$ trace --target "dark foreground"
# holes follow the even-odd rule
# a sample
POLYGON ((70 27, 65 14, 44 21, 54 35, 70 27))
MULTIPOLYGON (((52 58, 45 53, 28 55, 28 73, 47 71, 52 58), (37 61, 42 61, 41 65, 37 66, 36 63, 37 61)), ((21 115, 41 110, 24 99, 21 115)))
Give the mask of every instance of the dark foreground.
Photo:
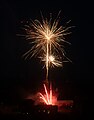
POLYGON ((87 119, 87 120, 91 119, 92 120, 92 117, 87 114, 82 115, 74 114, 76 113, 72 114, 74 113, 70 114, 57 113, 53 115, 48 114, 50 115, 42 114, 37 114, 35 115, 27 113, 28 114, 14 114, 10 115, 12 114, 6 115, 0 115, 0 120, 83 120, 87 119))

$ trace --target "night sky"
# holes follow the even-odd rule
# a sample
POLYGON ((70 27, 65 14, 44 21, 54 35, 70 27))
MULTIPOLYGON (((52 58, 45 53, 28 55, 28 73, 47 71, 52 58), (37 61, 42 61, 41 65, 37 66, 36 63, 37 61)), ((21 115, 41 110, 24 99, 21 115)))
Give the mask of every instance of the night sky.
POLYGON ((64 64, 64 68, 56 68, 51 70, 50 75, 51 80, 53 80, 55 85, 56 86, 61 89, 63 85, 67 86, 66 83, 70 86, 74 86, 74 88, 78 87, 81 94, 81 89, 83 93, 83 94, 87 92, 92 92, 93 80, 94 72, 93 68, 94 62, 93 46, 94 44, 93 37, 91 37, 93 34, 93 27, 94 23, 93 18, 93 7, 92 3, 79 1, 71 2, 60 0, 42 0, 44 1, 38 0, 40 1, 36 0, 31 1, 27 0, 1 0, 0 5, 0 50, 1 54, 0 55, 0 90, 1 98, 6 98, 10 96, 11 98, 14 94, 18 97, 20 93, 23 92, 31 90, 37 90, 37 89, 40 84, 45 78, 45 71, 42 67, 43 63, 40 63, 39 59, 32 58, 31 60, 24 60, 24 58, 22 58, 23 53, 25 53, 30 47, 25 39, 18 36, 16 35, 20 33, 21 33, 21 29, 22 23, 25 23, 25 21, 32 19, 32 20, 37 19, 36 18, 40 20, 41 16, 40 12, 41 10, 44 16, 45 17, 49 17, 49 13, 52 13, 54 17, 55 16, 57 15, 60 10, 61 10, 60 18, 61 24, 62 25, 66 22, 71 19, 70 25, 72 26, 76 26, 77 27, 70 29, 72 30, 72 34, 68 36, 67 35, 67 40, 73 45, 69 46, 68 46, 64 49, 67 51, 67 55, 72 61, 72 63, 66 63, 64 64))

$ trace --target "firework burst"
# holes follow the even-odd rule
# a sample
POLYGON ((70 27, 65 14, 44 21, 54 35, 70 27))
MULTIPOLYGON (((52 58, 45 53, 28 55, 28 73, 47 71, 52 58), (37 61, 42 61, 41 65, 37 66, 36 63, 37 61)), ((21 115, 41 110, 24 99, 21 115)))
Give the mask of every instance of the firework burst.
POLYGON ((40 60, 45 62, 46 69, 47 71, 47 75, 46 75, 48 78, 48 70, 50 66, 55 67, 53 66, 62 67, 63 64, 62 63, 64 62, 62 58, 66 58, 67 61, 71 61, 65 56, 64 45, 63 43, 66 43, 71 44, 67 41, 65 41, 65 37, 66 35, 72 33, 68 30, 72 27, 67 27, 59 26, 59 13, 57 17, 54 21, 52 21, 52 17, 51 16, 49 20, 46 18, 45 20, 42 15, 42 22, 41 22, 38 20, 30 21, 30 24, 29 25, 25 25, 25 28, 24 28, 26 32, 26 35, 25 36, 27 40, 30 40, 30 44, 32 44, 32 45, 31 49, 26 52, 23 56, 25 56, 25 59, 30 58, 34 56, 36 57, 37 56, 42 59, 40 60))

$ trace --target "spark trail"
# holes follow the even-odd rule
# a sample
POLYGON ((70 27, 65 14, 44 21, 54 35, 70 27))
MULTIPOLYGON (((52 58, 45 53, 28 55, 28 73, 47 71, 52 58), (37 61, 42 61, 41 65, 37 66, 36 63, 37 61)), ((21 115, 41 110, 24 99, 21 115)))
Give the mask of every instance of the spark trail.
POLYGON ((42 85, 44 85, 44 89, 45 93, 44 95, 41 93, 39 93, 40 97, 44 102, 45 103, 48 105, 53 105, 54 103, 53 99, 52 96, 53 98, 52 93, 52 87, 50 83, 50 88, 49 93, 45 84, 42 85))

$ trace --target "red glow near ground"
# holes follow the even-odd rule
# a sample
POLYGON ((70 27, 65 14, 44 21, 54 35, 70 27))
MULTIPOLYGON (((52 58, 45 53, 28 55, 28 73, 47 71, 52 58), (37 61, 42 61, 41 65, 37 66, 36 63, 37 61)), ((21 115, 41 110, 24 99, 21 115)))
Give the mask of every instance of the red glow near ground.
POLYGON ((53 96, 52 85, 53 84, 50 84, 50 88, 51 89, 47 90, 47 86, 44 84, 43 83, 45 94, 40 93, 42 92, 39 93, 40 97, 46 105, 55 105, 55 100, 56 102, 55 96, 53 96))

